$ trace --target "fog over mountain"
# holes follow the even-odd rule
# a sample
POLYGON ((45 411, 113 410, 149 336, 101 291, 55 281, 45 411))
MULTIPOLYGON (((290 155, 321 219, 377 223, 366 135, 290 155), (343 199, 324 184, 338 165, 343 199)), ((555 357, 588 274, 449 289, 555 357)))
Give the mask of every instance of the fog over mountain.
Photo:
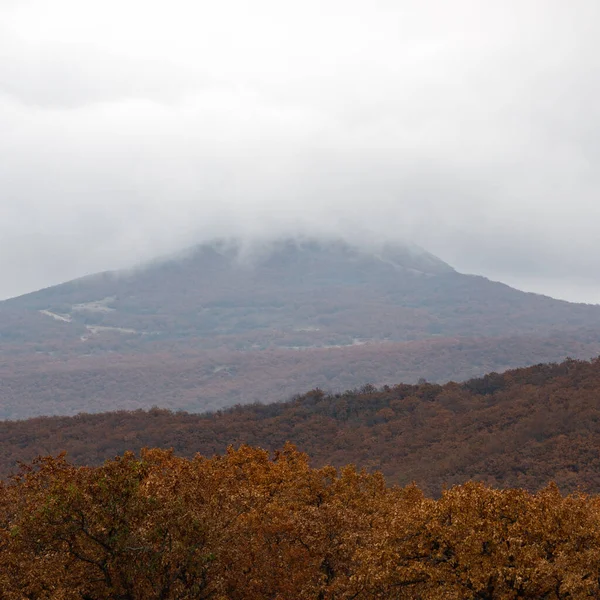
POLYGON ((287 3, 265 0, 210 3, 109 0, 95 4, 66 0, 5 0, 0 5, 0 298, 6 298, 94 272, 125 267, 220 236, 340 235, 352 241, 412 240, 463 272, 477 273, 525 289, 577 301, 600 302, 599 202, 600 48, 597 34, 600 6, 595 0, 482 3, 475 0, 378 1, 369 3, 346 1, 287 3))
POLYGON ((341 239, 291 238, 251 244, 219 239, 133 269, 99 273, 0 302, 0 418, 11 419, 42 415, 157 407, 203 412, 242 403, 279 401, 315 387, 337 391, 370 384, 381 385, 402 382, 462 380, 511 367, 575 358, 588 359, 600 353, 600 306, 571 303, 520 291, 483 277, 464 274, 418 246, 398 244, 349 244, 341 239))

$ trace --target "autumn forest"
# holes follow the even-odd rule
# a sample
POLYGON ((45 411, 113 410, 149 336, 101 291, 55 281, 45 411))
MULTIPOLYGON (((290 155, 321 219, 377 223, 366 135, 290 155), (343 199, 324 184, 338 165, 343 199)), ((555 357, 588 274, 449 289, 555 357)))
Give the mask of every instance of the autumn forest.
POLYGON ((71 466, 62 457, 41 459, 0 489, 0 586, 3 598, 120 599, 134 600, 204 598, 236 599, 416 598, 579 598, 600 596, 600 498, 575 494, 564 498, 553 484, 532 495, 522 489, 497 490, 475 482, 447 489, 438 500, 426 498, 416 486, 387 487, 382 476, 345 468, 310 468, 307 457, 288 445, 270 458, 268 452, 245 446, 210 459, 198 455, 189 461, 162 450, 144 450, 138 458, 129 452, 96 468, 71 466))
POLYGON ((279 242, 268 253, 240 262, 239 252, 217 244, 200 247, 184 259, 164 261, 129 274, 102 273, 0 303, 0 461, 0 600, 226 600, 513 599, 600 598, 600 359, 583 360, 600 353, 600 307, 562 302, 461 273, 428 253, 410 248, 361 249, 342 243, 303 242, 279 242))
POLYGON ((246 599, 400 599, 591 598, 600 597, 600 414, 597 401, 600 384, 599 359, 539 365, 443 386, 427 383, 379 388, 370 385, 341 394, 327 394, 317 389, 283 404, 242 406, 210 414, 173 413, 164 409, 34 419, 0 423, 2 481, 0 487, 0 597, 10 599, 246 599))
POLYGON ((247 444, 275 451, 289 441, 308 454, 314 466, 355 464, 360 468, 381 471, 389 484, 406 485, 415 481, 427 495, 438 496, 444 487, 475 479, 495 487, 519 487, 535 492, 554 480, 562 492, 600 493, 600 407, 597 400, 600 388, 600 359, 589 361, 571 360, 496 373, 462 383, 434 384, 423 381, 415 385, 401 384, 378 388, 368 385, 344 393, 328 394, 316 388, 287 402, 240 406, 212 413, 195 414, 159 409, 86 414, 69 417, 41 417, 20 421, 0 421, 0 477, 16 473, 19 462, 29 462, 39 455, 56 455, 63 450, 74 464, 93 467, 129 450, 138 452, 143 448, 173 448, 177 455, 191 458, 198 452, 205 456, 224 453, 229 445, 247 444))
POLYGON ((600 600, 600 0, 529 2, 434 1, 326 2, 0 0, 0 600, 600 600))

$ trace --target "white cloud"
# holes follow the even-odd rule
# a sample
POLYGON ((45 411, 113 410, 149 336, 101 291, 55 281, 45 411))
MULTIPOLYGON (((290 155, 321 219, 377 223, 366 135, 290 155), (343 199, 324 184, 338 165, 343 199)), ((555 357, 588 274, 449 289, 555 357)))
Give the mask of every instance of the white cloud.
POLYGON ((100 269, 118 267, 216 235, 313 230, 355 236, 410 237, 462 269, 585 300, 600 291, 599 216, 600 50, 595 30, 600 11, 598 2, 539 1, 484 3, 473 0, 416 2, 287 2, 230 0, 217 3, 109 1, 92 5, 72 0, 32 0, 0 4, 0 298, 100 269))

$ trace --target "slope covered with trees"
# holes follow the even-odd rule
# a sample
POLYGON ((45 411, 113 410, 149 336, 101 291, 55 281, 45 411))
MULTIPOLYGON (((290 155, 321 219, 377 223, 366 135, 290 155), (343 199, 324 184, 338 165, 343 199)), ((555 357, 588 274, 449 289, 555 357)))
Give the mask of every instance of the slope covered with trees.
POLYGON ((452 267, 421 249, 404 246, 359 247, 340 240, 284 240, 245 248, 236 242, 203 244, 183 256, 157 262, 132 271, 97 274, 0 302, 0 347, 33 343, 46 350, 82 353, 134 348, 142 352, 159 342, 192 344, 207 349, 252 349, 349 345, 356 339, 398 341, 457 336, 480 337, 528 334, 546 335, 550 330, 600 326, 600 307, 556 300, 545 296, 525 293, 485 278, 457 273, 452 267))
POLYGON ((421 249, 401 245, 357 246, 340 240, 286 239, 249 247, 221 242, 199 246, 187 254, 127 272, 96 274, 0 303, 0 419, 150 407, 155 404, 171 409, 197 412, 257 401, 272 403, 316 386, 336 392, 369 382, 379 386, 400 381, 415 383, 421 376, 435 382, 460 381, 490 372, 571 357, 585 359, 600 354, 600 306, 575 304, 517 290, 485 278, 463 274, 421 249))
POLYGON ((567 355, 587 359, 600 353, 600 337, 596 340, 594 332, 579 332, 579 335, 554 335, 542 337, 465 338, 435 339, 402 343, 365 344, 339 348, 297 350, 293 349, 250 352, 216 351, 161 352, 156 354, 113 353, 78 357, 35 355, 9 357, 0 362, 0 419, 16 419, 44 415, 74 415, 81 412, 95 413, 116 410, 149 409, 154 406, 191 412, 212 411, 237 404, 278 402, 315 387, 334 392, 341 392, 369 382, 378 386, 402 382, 415 383, 422 377, 434 382, 463 381, 489 372, 528 365, 533 355, 543 362, 562 361, 567 355))
POLYGON ((317 389, 286 403, 242 406, 211 414, 191 414, 160 409, 48 418, 0 422, 0 472, 5 476, 16 469, 17 461, 28 461, 40 454, 55 454, 66 449, 71 460, 80 465, 95 465, 124 451, 152 447, 173 448, 177 455, 192 457, 197 451, 208 456, 223 453, 229 445, 249 444, 273 450, 290 441, 309 454, 315 466, 353 464, 372 470, 380 470, 389 482, 404 485, 414 481, 428 494, 438 495, 444 486, 475 479, 496 487, 520 487, 535 492, 554 479, 561 490, 600 493, 600 358, 590 362, 569 360, 559 364, 544 364, 444 386, 423 382, 417 385, 402 384, 381 388, 367 386, 355 391, 328 395, 317 389))

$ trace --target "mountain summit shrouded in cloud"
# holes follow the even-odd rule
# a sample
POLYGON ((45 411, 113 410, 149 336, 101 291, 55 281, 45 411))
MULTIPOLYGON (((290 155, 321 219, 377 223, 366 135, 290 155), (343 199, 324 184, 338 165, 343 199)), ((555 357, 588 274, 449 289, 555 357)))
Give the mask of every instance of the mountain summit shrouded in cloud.
POLYGON ((198 412, 240 403, 279 401, 314 387, 337 391, 369 383, 414 382, 424 377, 431 381, 463 380, 493 370, 573 357, 587 358, 600 353, 600 308, 522 292, 482 277, 461 274, 439 258, 413 245, 353 245, 339 239, 284 238, 255 245, 222 241, 198 246, 186 252, 127 271, 98 273, 0 303, 0 418, 16 418, 45 414, 68 414, 159 406, 198 412))
MULTIPOLYGON (((466 336, 513 335, 569 327, 600 326, 600 307, 572 304, 541 296, 526 294, 487 279, 457 273, 450 265, 415 245, 382 245, 370 248, 353 245, 339 239, 286 238, 252 245, 220 240, 201 245, 171 258, 160 259, 132 271, 99 273, 0 303, 0 310, 26 312, 32 317, 46 316, 46 322, 84 342, 108 331, 136 337, 141 347, 155 340, 197 339, 196 346, 207 348, 225 347, 249 350, 282 347, 323 347, 351 345, 356 342, 407 341, 435 336, 466 336)), ((40 339, 39 331, 32 327, 33 341, 40 339)), ((25 337, 12 338, 7 334, 4 338, 26 341, 25 337)))
POLYGON ((372 240, 412 239, 462 270, 506 281, 521 288, 584 301, 600 301, 598 236, 600 59, 596 27, 600 17, 600 5, 593 0, 483 3, 474 0, 370 3, 309 1, 294 5, 268 0, 206 3, 107 0, 98 6, 69 0, 2 2, 0 13, 0 296, 5 298, 98 271, 121 268, 219 236, 316 235, 368 236, 372 240))

